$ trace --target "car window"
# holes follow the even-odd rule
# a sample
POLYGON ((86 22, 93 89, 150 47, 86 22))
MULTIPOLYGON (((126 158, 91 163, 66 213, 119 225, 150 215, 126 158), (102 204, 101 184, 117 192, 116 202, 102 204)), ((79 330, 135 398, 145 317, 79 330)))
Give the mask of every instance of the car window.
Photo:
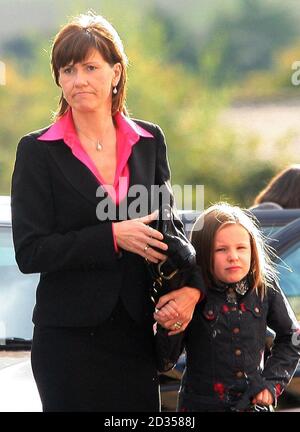
POLYGON ((18 268, 15 260, 11 229, 8 225, 7 227, 0 227, 0 341, 6 338, 16 337, 28 339, 32 338, 33 325, 31 320, 33 307, 35 300, 35 292, 39 275, 25 275, 20 272, 18 268))
POLYGON ((286 295, 296 315, 298 320, 300 321, 300 242, 297 242, 283 254, 281 257, 284 263, 279 265, 280 277, 280 281, 281 287, 286 295))

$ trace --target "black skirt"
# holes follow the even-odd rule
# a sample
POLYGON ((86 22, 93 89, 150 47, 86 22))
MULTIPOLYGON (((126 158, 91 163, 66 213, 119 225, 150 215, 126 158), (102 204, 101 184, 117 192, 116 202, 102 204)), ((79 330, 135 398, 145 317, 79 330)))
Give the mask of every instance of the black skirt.
POLYGON ((68 411, 121 412, 127 411, 146 412, 159 412, 159 394, 158 379, 155 362, 152 328, 143 326, 133 321, 120 301, 110 318, 96 327, 71 328, 65 327, 49 327, 35 326, 33 340, 31 357, 33 373, 40 395, 44 411, 68 411))

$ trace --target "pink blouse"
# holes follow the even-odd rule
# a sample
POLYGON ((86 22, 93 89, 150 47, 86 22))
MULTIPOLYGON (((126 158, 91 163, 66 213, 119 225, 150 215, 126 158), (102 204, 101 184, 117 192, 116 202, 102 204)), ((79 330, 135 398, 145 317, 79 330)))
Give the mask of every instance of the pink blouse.
MULTIPOLYGON (((42 135, 37 139, 45 141, 53 141, 61 139, 69 146, 74 156, 87 166, 110 196, 113 201, 117 205, 125 198, 128 191, 130 175, 128 164, 128 160, 131 154, 133 146, 139 141, 140 137, 153 138, 153 135, 141 127, 131 119, 118 112, 114 117, 116 128, 117 154, 117 161, 112 193, 111 187, 106 188, 106 182, 96 167, 92 160, 81 145, 80 141, 77 135, 73 120, 71 108, 66 114, 57 121, 42 135)), ((115 246, 116 252, 118 250, 114 235, 115 246)))

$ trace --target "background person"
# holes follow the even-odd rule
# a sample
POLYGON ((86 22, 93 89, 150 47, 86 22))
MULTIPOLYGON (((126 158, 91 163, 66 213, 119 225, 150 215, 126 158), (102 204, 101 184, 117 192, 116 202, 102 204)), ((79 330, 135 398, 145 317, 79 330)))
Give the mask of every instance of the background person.
MULTIPOLYGON (((118 216, 119 206, 127 199, 128 209, 134 200, 128 192, 133 185, 142 185, 150 195, 151 186, 168 184, 170 177, 164 136, 160 128, 148 122, 134 121, 128 117, 125 106, 127 60, 122 43, 116 31, 103 17, 88 14, 77 17, 58 32, 53 43, 51 62, 55 81, 62 91, 57 118, 51 126, 24 136, 18 146, 12 182, 12 220, 16 259, 21 271, 25 273, 41 273, 33 315, 34 329, 32 349, 32 369, 45 411, 159 411, 159 391, 153 344, 153 308, 149 293, 149 279, 144 260, 157 263, 165 258, 166 246, 160 233, 148 226, 156 215, 144 213, 137 219, 119 221, 118 216), (95 208, 105 199, 114 205, 117 212, 115 219, 98 220, 95 208)), ((199 288, 183 287, 178 298, 178 308, 188 307, 190 316, 200 296, 199 288)), ((179 314, 178 318, 185 325, 184 317, 179 314)))
POLYGON ((250 209, 276 209, 285 208, 287 209, 300 208, 300 164, 295 164, 287 167, 272 178, 268 184, 256 197, 254 201, 254 205, 250 209))

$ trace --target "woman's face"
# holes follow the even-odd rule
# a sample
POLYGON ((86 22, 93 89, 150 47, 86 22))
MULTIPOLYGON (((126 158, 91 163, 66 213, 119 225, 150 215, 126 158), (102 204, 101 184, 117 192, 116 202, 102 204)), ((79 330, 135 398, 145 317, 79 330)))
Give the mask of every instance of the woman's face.
POLYGON ((101 110, 104 108, 111 109, 112 97, 112 88, 118 84, 121 73, 121 64, 117 63, 112 66, 104 60, 101 54, 96 50, 92 50, 85 60, 79 63, 67 65, 59 69, 59 83, 62 89, 64 97, 72 109, 84 112, 101 110))
POLYGON ((247 230, 239 224, 231 223, 220 227, 216 233, 214 241, 213 258, 213 269, 214 277, 218 280, 227 283, 232 283, 237 282, 244 278, 249 273, 251 262, 251 251, 250 236, 247 230))

